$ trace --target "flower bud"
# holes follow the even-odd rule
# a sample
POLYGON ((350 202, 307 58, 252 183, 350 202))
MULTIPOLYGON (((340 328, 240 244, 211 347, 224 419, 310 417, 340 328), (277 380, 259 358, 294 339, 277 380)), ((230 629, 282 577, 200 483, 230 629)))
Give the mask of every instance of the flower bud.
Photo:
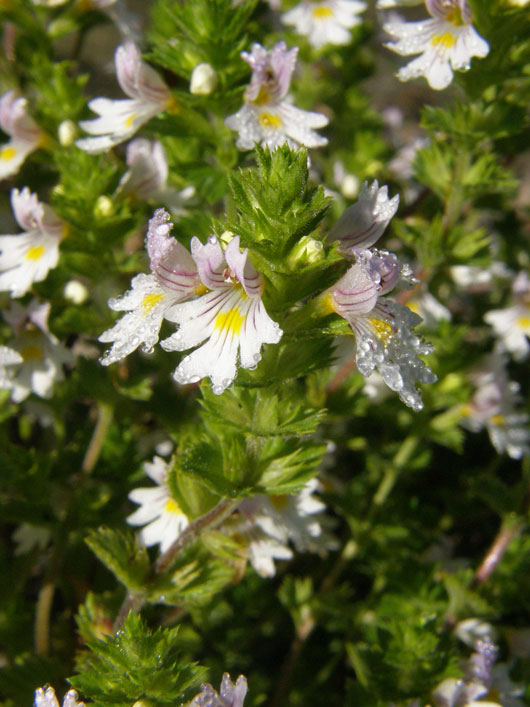
POLYGON ((212 93, 217 86, 218 80, 217 74, 211 65, 207 63, 199 63, 192 71, 190 83, 190 92, 195 95, 208 95, 212 93))
POLYGON ((289 265, 293 268, 297 265, 306 265, 315 263, 322 259, 323 255, 323 244, 315 239, 308 236, 305 236, 294 246, 288 258, 289 265))
POLYGON ((74 141, 77 135, 77 126, 73 121, 69 120, 63 120, 58 127, 58 136, 59 142, 62 146, 67 147, 71 145, 74 141))
POLYGON ((341 191, 344 197, 351 199, 355 198, 359 194, 360 183, 359 179, 353 174, 346 174, 344 177, 340 186, 341 191))
POLYGON ((108 196, 102 195, 97 200, 94 209, 94 214, 96 218, 101 219, 107 218, 111 216, 114 212, 114 205, 112 201, 108 196))
POLYGON ((77 280, 70 280, 65 286, 63 292, 64 298, 73 304, 80 305, 84 303, 88 298, 88 289, 83 283, 77 280))

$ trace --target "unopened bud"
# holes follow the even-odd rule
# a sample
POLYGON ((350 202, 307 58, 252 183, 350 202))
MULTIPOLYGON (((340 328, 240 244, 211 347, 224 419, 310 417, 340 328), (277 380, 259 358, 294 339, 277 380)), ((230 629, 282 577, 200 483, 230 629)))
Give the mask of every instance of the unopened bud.
POLYGON ((77 126, 73 121, 69 120, 63 120, 58 127, 58 136, 59 142, 62 146, 67 147, 71 145, 74 141, 77 135, 77 126))
POLYGON ((340 186, 341 191, 344 197, 351 199, 355 198, 358 194, 360 186, 360 181, 355 175, 351 174, 346 174, 344 177, 340 186))
POLYGON ((64 298, 73 304, 80 305, 84 303, 88 298, 89 293, 87 287, 81 282, 77 280, 71 280, 65 285, 63 293, 64 298))
POLYGON ((224 231, 219 237, 219 239, 225 247, 232 239, 233 239, 234 235, 231 231, 224 231))
POLYGON ((208 95, 212 93, 217 86, 218 80, 217 73, 209 63, 199 63, 192 71, 190 83, 190 92, 195 95, 208 95))
POLYGON ((315 263, 322 259, 323 255, 323 244, 315 239, 308 236, 305 236, 295 245, 288 259, 289 264, 293 267, 298 264, 305 265, 315 263))
POLYGON ((112 201, 108 196, 102 195, 97 200, 94 209, 94 214, 96 218, 102 219, 107 218, 114 213, 114 205, 112 201))

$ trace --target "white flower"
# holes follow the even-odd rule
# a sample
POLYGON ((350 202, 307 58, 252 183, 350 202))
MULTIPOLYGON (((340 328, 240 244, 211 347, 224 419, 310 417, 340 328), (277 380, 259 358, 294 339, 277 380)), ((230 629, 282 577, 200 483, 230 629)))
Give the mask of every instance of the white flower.
POLYGON ((427 328, 435 327, 438 322, 443 321, 450 321, 452 317, 450 310, 438 301, 432 294, 425 290, 421 290, 416 296, 406 302, 409 309, 420 316, 427 328))
POLYGON ((11 139, 5 144, 0 147, 0 181, 17 173, 27 156, 42 145, 45 138, 44 134, 32 118, 27 114, 27 102, 25 98, 16 95, 15 91, 11 90, 3 94, 0 100, 0 127, 11 139))
POLYGON ((127 518, 127 522, 132 525, 145 526, 139 533, 140 540, 148 547, 159 543, 162 554, 168 549, 190 522, 172 496, 167 484, 168 466, 161 457, 155 456, 152 462, 146 462, 143 467, 147 475, 158 485, 154 487, 136 489, 130 492, 129 499, 135 503, 140 504, 140 508, 127 518))
MULTIPOLYGON (((45 688, 38 688, 35 693, 34 700, 34 707, 59 707, 59 703, 56 697, 54 689, 51 687, 45 688)), ((77 693, 73 690, 71 690, 66 693, 63 700, 62 707, 85 707, 85 702, 77 702, 77 693)))
POLYGON ((22 297, 30 288, 32 283, 44 280, 50 270, 56 266, 59 256, 59 243, 66 234, 67 230, 65 223, 57 217, 53 210, 47 205, 38 201, 38 197, 25 187, 20 193, 18 189, 11 190, 11 203, 16 220, 25 233, 0 236, 0 291, 9 291, 13 297, 22 297))
POLYGON ((7 389, 11 388, 11 382, 14 372, 10 367, 21 364, 23 360, 22 356, 15 350, 6 346, 0 346, 0 389, 7 389))
POLYGON ((307 483, 298 495, 287 495, 275 496, 257 495, 242 502, 238 508, 239 513, 234 515, 225 525, 225 530, 234 532, 238 538, 243 539, 247 547, 249 561, 258 574, 265 577, 275 576, 274 560, 282 559, 287 560, 292 558, 293 554, 289 546, 290 541, 298 552, 313 552, 323 555, 327 550, 337 547, 334 538, 326 532, 325 527, 330 521, 324 516, 325 505, 313 495, 319 483, 314 479, 307 483))
POLYGON ((512 303, 506 309, 492 310, 484 316, 485 321, 492 326, 496 335, 500 340, 505 349, 512 354, 516 361, 520 361, 527 357, 530 350, 530 345, 528 339, 530 335, 530 279, 525 271, 521 271, 514 281, 512 287, 512 303))
POLYGON ((214 91, 218 83, 217 73, 210 64, 204 62, 197 65, 193 70, 190 79, 190 93, 196 95, 209 95, 214 91))
POLYGON ((89 106, 99 117, 92 120, 80 122, 80 126, 94 137, 84 138, 76 141, 77 146, 90 153, 103 152, 128 139, 143 125, 158 114, 171 106, 172 98, 167 86, 155 70, 141 60, 140 54, 133 42, 127 42, 116 49, 115 62, 118 81, 122 89, 130 98, 115 100, 104 98, 97 98, 90 101, 89 106))
MULTIPOLYGON (((415 387, 415 380, 425 383, 433 383, 437 378, 417 354, 429 354, 433 349, 413 333, 412 329, 421 322, 421 318, 402 305, 379 296, 388 291, 383 279, 378 283, 361 263, 354 264, 335 286, 324 293, 324 303, 328 311, 336 312, 348 321, 351 326, 357 341, 356 364, 359 372, 367 378, 377 369, 387 385, 396 392, 405 404, 417 411, 423 408, 421 397, 415 387)), ((392 274, 388 279, 392 283, 396 279, 392 274)))
POLYGON ((453 70, 468 70, 472 57, 485 57, 489 51, 489 44, 478 35, 471 23, 471 11, 466 0, 425 0, 426 8, 433 18, 417 22, 391 22, 384 25, 385 31, 398 41, 386 45, 391 49, 401 55, 421 54, 397 73, 399 80, 406 81, 424 75, 432 89, 443 90, 452 82, 453 70))
POLYGON ((194 187, 188 187, 179 192, 167 184, 168 172, 167 158, 162 144, 158 141, 152 141, 142 138, 136 138, 127 145, 126 158, 129 169, 122 177, 119 184, 118 192, 124 192, 142 200, 151 201, 157 201, 163 204, 175 215, 182 215, 186 213, 183 207, 184 202, 196 193, 194 187))
POLYGON ((110 329, 100 335, 99 341, 114 343, 101 359, 102 365, 109 365, 125 357, 141 346, 143 351, 150 352, 158 340, 160 328, 165 315, 171 307, 189 296, 204 290, 194 261, 185 247, 169 235, 173 225, 169 220, 169 215, 162 209, 157 209, 149 223, 146 240, 152 274, 139 274, 131 280, 132 289, 119 298, 108 300, 109 307, 114 310, 128 312, 110 329))
POLYGON ((237 363, 243 368, 255 368, 261 357, 261 348, 264 343, 278 343, 282 335, 280 328, 268 315, 261 300, 264 284, 263 277, 257 272, 248 259, 248 251, 241 252, 239 246, 239 236, 234 236, 228 244, 224 253, 216 237, 212 236, 204 246, 197 238, 192 238, 191 247, 192 256, 196 263, 200 278, 208 293, 195 300, 176 305, 164 315, 167 320, 180 324, 180 329, 161 344, 166 351, 183 351, 205 343, 183 359, 174 374, 175 381, 184 384, 195 382, 208 376, 212 383, 212 389, 215 394, 220 394, 231 384, 236 375, 237 363))
POLYGON ((313 129, 324 127, 329 121, 323 114, 298 109, 287 100, 286 96, 296 61, 297 47, 288 50, 284 42, 278 42, 269 53, 258 43, 253 44, 251 53, 242 52, 241 56, 251 67, 253 71, 250 83, 245 92, 245 101, 241 110, 225 119, 226 126, 240 133, 236 142, 237 147, 243 150, 252 149, 256 143, 267 146, 272 150, 285 143, 294 148, 300 145, 315 147, 327 144, 327 139, 317 134, 313 129))
POLYGON ((40 304, 33 299, 27 309, 17 302, 13 302, 10 310, 4 313, 5 318, 17 333, 12 345, 22 359, 19 365, 14 364, 7 374, 7 380, 2 381, 2 387, 11 389, 11 399, 18 404, 32 392, 43 398, 51 398, 54 383, 64 380, 63 364, 73 363, 74 358, 72 353, 61 345, 47 327, 47 321, 51 305, 47 302, 40 304))
POLYGON ((244 702, 248 687, 246 678, 242 675, 239 676, 235 684, 233 684, 228 673, 224 673, 218 694, 211 685, 206 683, 201 685, 201 692, 194 697, 185 707, 243 707, 244 702))
POLYGON ((326 44, 345 45, 351 41, 351 34, 348 30, 361 22, 358 14, 366 10, 366 3, 358 0, 323 0, 316 2, 312 0, 303 0, 300 4, 282 15, 282 20, 285 24, 294 25, 296 32, 307 37, 311 45, 316 48, 320 48, 326 44))
POLYGON ((18 556, 28 553, 37 547, 41 553, 46 548, 50 541, 51 537, 51 531, 47 528, 37 526, 27 523, 21 523, 11 536, 16 545, 15 551, 15 555, 18 556))
POLYGON ((497 353, 487 357, 482 367, 470 376, 477 389, 472 398, 461 409, 461 424, 472 431, 477 432, 484 428, 487 429, 491 442, 499 454, 506 452, 512 459, 519 459, 525 454, 529 453, 530 431, 528 427, 528 414, 517 411, 519 385, 507 378, 505 358, 497 353))

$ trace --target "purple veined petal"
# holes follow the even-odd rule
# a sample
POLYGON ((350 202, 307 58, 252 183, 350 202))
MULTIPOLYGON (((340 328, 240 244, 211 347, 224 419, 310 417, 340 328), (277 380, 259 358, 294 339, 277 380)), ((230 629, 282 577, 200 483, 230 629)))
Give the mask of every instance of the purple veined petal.
POLYGON ((225 258, 228 265, 234 273, 241 284, 246 294, 250 297, 254 297, 260 295, 263 287, 263 278, 254 267, 248 258, 248 248, 241 252, 240 249, 240 241, 239 236, 234 236, 227 246, 225 252, 225 258))
POLYGON ((36 146, 40 140, 42 134, 39 127, 27 112, 27 102, 25 98, 17 95, 15 91, 12 90, 5 93, 0 99, 0 126, 4 132, 13 137, 21 140, 25 142, 32 143, 36 146))
POLYGON ((298 49, 296 46, 288 50, 284 42, 278 42, 274 47, 271 53, 270 64, 276 76, 277 90, 274 95, 274 100, 280 100, 288 93, 291 77, 296 64, 298 49))
POLYGON ((181 293, 182 299, 195 293, 200 281, 196 265, 192 257, 185 247, 169 235, 173 225, 167 212, 163 209, 157 209, 150 220, 146 237, 146 246, 150 260, 151 270, 164 288, 181 293))
POLYGON ((364 267, 359 264, 352 265, 345 275, 328 291, 331 296, 335 311, 340 315, 347 319, 353 316, 370 312, 376 306, 378 295, 378 290, 377 286, 364 267))
POLYGON ((140 61, 136 68, 135 83, 137 94, 142 100, 149 102, 160 104, 160 110, 164 109, 170 98, 169 90, 166 84, 159 74, 146 62, 140 61))
POLYGON ((463 21, 468 24, 472 22, 472 12, 468 2, 468 0, 458 0, 458 3, 463 21))
POLYGON ((211 236, 206 244, 202 244, 198 237, 193 237, 191 243, 191 253, 197 267, 201 281, 207 288, 213 290, 225 287, 224 270, 226 266, 225 258, 218 240, 215 236, 211 236))
POLYGON ((264 104, 277 102, 283 98, 288 90, 292 73, 296 63, 298 47, 287 50, 285 42, 279 41, 269 53, 258 42, 252 45, 251 53, 242 52, 241 56, 251 67, 253 71, 250 83, 245 92, 245 98, 249 101, 257 101, 264 104))
POLYGON ((447 14, 451 9, 455 9, 456 3, 452 0, 425 0, 426 9, 432 16, 441 19, 445 19, 447 14))
POLYGON ((341 216, 329 234, 329 241, 340 240, 340 248, 343 252, 355 248, 367 248, 373 245, 377 241, 396 212, 399 204, 399 195, 395 195, 392 199, 388 198, 388 186, 379 187, 378 182, 374 181, 370 186, 367 181, 362 186, 358 201, 347 209, 341 216))
POLYGON ((136 46, 133 42, 128 42, 118 47, 115 53, 115 65, 118 82, 125 94, 132 98, 138 98, 138 93, 136 83, 136 72, 141 60, 139 52, 136 46))
MULTIPOLYGON (((44 302, 40 303, 36 300, 32 300, 27 309, 29 320, 51 339, 52 337, 48 328, 48 319, 51 308, 50 302, 44 302)), ((52 341, 56 341, 55 336, 52 341)))
POLYGON ((22 229, 29 231, 37 227, 43 216, 43 207, 38 199, 37 194, 30 192, 29 187, 24 187, 21 192, 17 189, 13 189, 10 196, 12 208, 15 218, 22 229))
POLYGON ((227 700, 230 707, 242 707, 248 690, 247 679, 242 675, 239 676, 234 686, 228 673, 224 673, 222 679, 220 690, 220 695, 222 699, 227 700))

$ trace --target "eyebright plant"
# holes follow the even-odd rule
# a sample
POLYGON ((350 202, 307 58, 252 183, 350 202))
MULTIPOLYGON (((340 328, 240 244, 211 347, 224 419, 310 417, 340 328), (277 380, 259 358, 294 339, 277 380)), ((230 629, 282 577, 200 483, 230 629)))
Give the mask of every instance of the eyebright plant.
POLYGON ((3 0, 0 4, 2 51, 0 70, 0 442, 2 533, 0 560, 0 707, 106 707, 397 706, 530 705, 529 424, 527 367, 530 349, 529 210, 530 13, 526 0, 128 0, 3 0))

